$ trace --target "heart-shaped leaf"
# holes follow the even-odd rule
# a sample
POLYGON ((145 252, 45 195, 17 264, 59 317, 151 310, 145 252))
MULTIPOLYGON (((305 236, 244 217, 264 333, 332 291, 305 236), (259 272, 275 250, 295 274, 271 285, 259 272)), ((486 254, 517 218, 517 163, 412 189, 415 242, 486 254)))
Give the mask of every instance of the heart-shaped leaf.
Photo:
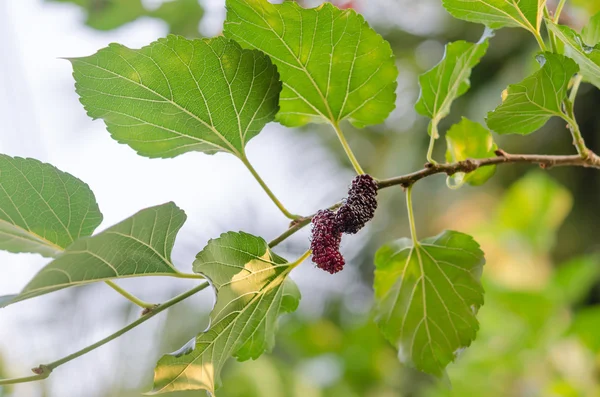
POLYGON ((85 183, 71 175, 61 171, 53 166, 34 159, 14 157, 0 154, 0 249, 15 253, 25 252, 38 253, 47 257, 55 256, 79 238, 91 235, 100 224, 103 218, 96 202, 94 194, 85 183))
POLYGON ((189 40, 179 36, 170 35, 138 50, 133 50, 118 44, 112 44, 89 57, 71 59, 77 91, 90 117, 103 119, 112 135, 119 142, 128 144, 140 154, 149 157, 173 157, 189 151, 198 151, 212 154, 220 151, 229 152, 243 159, 245 144, 260 132, 267 122, 272 121, 278 110, 278 102, 281 85, 276 68, 267 56, 257 51, 244 50, 234 42, 223 37, 201 40, 189 40))
POLYGON ((178 273, 170 259, 171 253, 177 233, 186 220, 186 214, 173 203, 168 203, 146 209, 92 237, 81 238, 71 245, 38 273, 14 299, 3 304, 13 303, 69 287, 77 286, 99 281, 121 278, 145 276, 173 275, 178 273))
POLYGON ((283 82, 278 119, 282 124, 289 126, 301 126, 311 122, 327 122, 335 125, 344 119, 359 127, 383 122, 395 107, 397 70, 390 45, 366 23, 364 19, 352 9, 340 10, 328 2, 314 9, 304 9, 294 2, 285 2, 281 4, 272 4, 265 0, 227 0, 227 19, 225 23, 224 34, 240 43, 243 47, 258 49, 269 55, 277 66, 283 82))
POLYGON ((558 25, 548 20, 548 27, 565 46, 565 54, 575 60, 581 69, 581 73, 585 80, 600 88, 600 45, 596 45, 595 47, 591 47, 585 44, 581 36, 568 26, 558 25))
MULTIPOLYGON (((446 155, 446 160, 451 163, 457 162, 471 158, 475 159, 479 159, 495 157, 495 151, 497 147, 493 140, 491 132, 481 125, 464 117, 459 123, 452 126, 446 135, 447 148, 446 155)), ((458 183, 466 182, 474 186, 481 185, 494 175, 496 168, 495 166, 486 166, 467 174, 461 173, 455 174, 450 177, 458 183)))
POLYGON ((161 357, 156 368, 153 393, 203 389, 213 393, 220 376, 220 372, 226 360, 232 355, 240 360, 255 359, 273 346, 277 318, 280 314, 296 310, 300 299, 300 294, 294 282, 287 275, 299 262, 289 264, 282 258, 271 252, 265 240, 242 232, 238 233, 229 232, 210 242, 198 255, 194 265, 194 270, 206 276, 211 282, 216 291, 217 299, 210 316, 211 322, 210 328, 201 334, 177 352, 161 357))
POLYGON ((506 27, 520 27, 528 30, 532 32, 539 32, 541 21, 546 0, 443 0, 443 5, 450 14, 459 19, 482 24, 494 29, 506 27))
POLYGON ((426 239, 414 245, 410 239, 402 239, 382 247, 376 254, 375 263, 376 267, 375 276, 376 321, 385 336, 399 351, 399 358, 403 363, 439 377, 443 375, 445 367, 465 348, 469 346, 474 339, 479 326, 476 315, 484 300, 483 291, 480 279, 484 263, 484 256, 478 245, 470 236, 455 231, 446 231, 438 236, 426 239))
POLYGON ((541 69, 517 84, 509 86, 502 104, 493 111, 488 114, 487 123, 492 130, 500 134, 514 133, 519 134, 529 134, 541 128, 552 116, 567 118, 562 109, 563 102, 567 97, 569 83, 574 74, 578 72, 579 68, 573 60, 561 55, 546 52, 538 56, 538 60, 542 66, 541 69))

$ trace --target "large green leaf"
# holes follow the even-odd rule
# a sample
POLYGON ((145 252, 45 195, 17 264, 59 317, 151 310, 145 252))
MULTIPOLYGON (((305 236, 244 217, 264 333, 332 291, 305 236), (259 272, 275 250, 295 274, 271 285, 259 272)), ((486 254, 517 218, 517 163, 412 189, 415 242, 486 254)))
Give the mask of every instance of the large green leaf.
POLYGON ((580 35, 568 26, 558 25, 548 20, 548 27, 565 46, 565 54, 575 60, 581 69, 581 73, 585 80, 600 88, 600 44, 593 47, 586 45, 580 35))
POLYGON ((38 253, 47 257, 53 257, 77 239, 91 235, 101 222, 103 217, 96 202, 94 194, 85 183, 71 175, 61 171, 53 166, 34 159, 14 157, 0 154, 0 249, 16 253, 23 252, 38 253))
POLYGON ((539 32, 543 10, 546 0, 443 0, 443 5, 448 11, 452 15, 456 18, 476 23, 480 23, 495 29, 506 27, 520 27, 528 30, 532 32, 539 32))
POLYGON ((402 239, 380 248, 375 257, 376 270, 374 283, 376 304, 376 321, 387 339, 398 348, 400 361, 422 371, 442 377, 445 368, 457 355, 473 341, 479 326, 475 315, 484 302, 483 289, 480 279, 485 260, 478 244, 468 235, 452 231, 446 231, 435 237, 426 239, 415 245, 408 239, 402 239))
MULTIPOLYGON (((461 161, 471 158, 478 159, 494 157, 497 146, 494 142, 491 132, 481 125, 464 117, 459 123, 452 126, 446 135, 447 148, 446 155, 446 160, 451 163, 461 161)), ((495 166, 489 166, 480 168, 468 174, 460 173, 450 176, 458 183, 466 182, 474 186, 481 185, 494 175, 496 168, 495 166)))
POLYGON ((15 298, 8 302, 4 302, 3 306, 65 288, 111 279, 144 276, 174 275, 178 273, 170 259, 171 253, 177 233, 186 220, 186 214, 173 203, 167 203, 162 205, 146 209, 92 237, 87 237, 77 240, 38 273, 15 298))
POLYGON ((245 47, 258 49, 269 55, 277 66, 284 86, 281 96, 278 120, 288 126, 300 126, 312 122, 328 122, 334 124, 346 119, 358 127, 382 123, 395 107, 397 70, 390 45, 365 22, 363 18, 353 10, 340 10, 328 2, 315 9, 304 9, 294 2, 285 2, 279 5, 270 3, 266 0, 227 0, 227 18, 224 31, 225 35, 241 43, 245 47))
POLYGON ((415 106, 417 112, 432 119, 430 128, 430 132, 437 138, 437 124, 450 113, 450 109, 454 100, 464 94, 470 87, 470 76, 472 70, 486 53, 492 32, 487 29, 479 43, 471 43, 464 41, 453 42, 447 45, 443 59, 435 67, 418 77, 421 89, 420 96, 415 106))
POLYGON ((584 42, 589 46, 594 46, 600 43, 600 12, 591 18, 587 25, 582 29, 581 35, 584 42))
POLYGON ((519 83, 509 86, 502 104, 493 111, 488 113, 487 124, 492 130, 500 134, 514 133, 519 134, 529 134, 539 129, 553 116, 565 118, 562 108, 563 101, 567 98, 568 85, 574 74, 578 72, 579 68, 573 60, 561 55, 546 52, 537 56, 542 68, 519 83))
POLYGON ((226 360, 233 355, 240 360, 255 359, 266 350, 270 350, 274 343, 274 333, 278 316, 283 313, 294 311, 298 306, 300 294, 295 284, 287 276, 294 266, 270 251, 267 243, 261 238, 244 233, 229 232, 210 242, 198 255, 194 265, 194 270, 204 275, 210 280, 216 291, 217 299, 210 316, 211 324, 208 330, 202 333, 179 351, 162 357, 156 367, 153 393, 203 389, 213 393, 219 381, 220 372, 226 360))
POLYGON ((273 119, 278 109, 278 99, 281 86, 276 68, 266 56, 257 51, 243 50, 235 42, 221 37, 213 39, 189 40, 179 36, 170 35, 138 50, 133 50, 118 44, 112 44, 89 57, 72 59, 76 88, 89 115, 94 118, 102 118, 115 139, 132 147, 142 155, 150 157, 173 157, 189 151, 199 151, 212 154, 220 151, 229 152, 243 158, 245 144, 260 132, 266 123, 273 119))

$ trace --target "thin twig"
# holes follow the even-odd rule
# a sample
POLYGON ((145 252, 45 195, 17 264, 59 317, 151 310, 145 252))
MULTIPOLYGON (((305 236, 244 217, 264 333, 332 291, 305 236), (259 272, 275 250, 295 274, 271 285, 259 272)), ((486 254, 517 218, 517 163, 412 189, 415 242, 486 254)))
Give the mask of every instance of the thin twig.
MULTIPOLYGON (((594 168, 600 169, 600 157, 588 149, 588 157, 584 158, 579 155, 543 155, 509 154, 501 150, 497 150, 495 158, 477 159, 469 159, 455 163, 445 164, 435 164, 427 163, 425 168, 409 174, 379 181, 378 188, 382 189, 398 185, 407 188, 411 186, 416 182, 426 177, 436 174, 440 174, 453 175, 460 172, 469 173, 483 167, 495 165, 523 163, 528 164, 536 164, 545 169, 561 166, 574 166, 594 168)), ((289 229, 268 244, 272 248, 279 244, 309 224, 315 214, 302 217, 292 223, 289 229)), ((340 203, 336 203, 331 209, 339 207, 340 203)))
POLYGON ((110 342, 150 319, 161 312, 201 291, 210 285, 206 282, 199 285, 194 288, 175 297, 151 309, 146 309, 143 316, 118 331, 99 341, 76 352, 58 360, 48 364, 42 365, 32 369, 36 375, 26 377, 9 379, 0 379, 0 385, 4 385, 28 382, 40 380, 47 378, 51 374, 54 369, 110 342))

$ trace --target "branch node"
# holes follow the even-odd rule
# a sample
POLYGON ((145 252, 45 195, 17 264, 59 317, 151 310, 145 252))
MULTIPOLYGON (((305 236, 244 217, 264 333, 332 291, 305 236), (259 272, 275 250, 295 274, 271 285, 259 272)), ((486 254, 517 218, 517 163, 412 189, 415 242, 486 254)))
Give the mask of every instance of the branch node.
POLYGON ((425 168, 429 169, 434 167, 436 165, 430 162, 426 162, 424 165, 425 168))
POLYGON ((32 367, 32 372, 36 374, 37 375, 45 375, 46 377, 49 376, 52 371, 53 370, 49 367, 45 365, 40 365, 40 366, 33 368, 32 367))
POLYGON ((143 317, 147 315, 152 313, 152 312, 161 305, 157 304, 150 308, 144 308, 142 311, 140 316, 143 317))
POLYGON ((503 150, 502 149, 498 149, 494 151, 495 155, 499 157, 507 157, 507 153, 503 150))

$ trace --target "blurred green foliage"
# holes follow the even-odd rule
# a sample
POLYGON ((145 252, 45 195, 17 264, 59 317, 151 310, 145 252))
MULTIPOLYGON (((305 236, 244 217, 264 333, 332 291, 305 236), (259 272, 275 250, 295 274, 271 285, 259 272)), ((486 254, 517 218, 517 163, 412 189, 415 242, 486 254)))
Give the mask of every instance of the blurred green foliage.
POLYGON ((199 37, 199 25, 204 13, 203 9, 200 5, 198 0, 165 0, 157 9, 148 9, 141 0, 45 0, 52 2, 74 3, 83 9, 86 14, 86 24, 94 29, 103 30, 112 30, 143 17, 151 17, 164 20, 168 25, 171 33, 182 35, 188 37, 199 37))

